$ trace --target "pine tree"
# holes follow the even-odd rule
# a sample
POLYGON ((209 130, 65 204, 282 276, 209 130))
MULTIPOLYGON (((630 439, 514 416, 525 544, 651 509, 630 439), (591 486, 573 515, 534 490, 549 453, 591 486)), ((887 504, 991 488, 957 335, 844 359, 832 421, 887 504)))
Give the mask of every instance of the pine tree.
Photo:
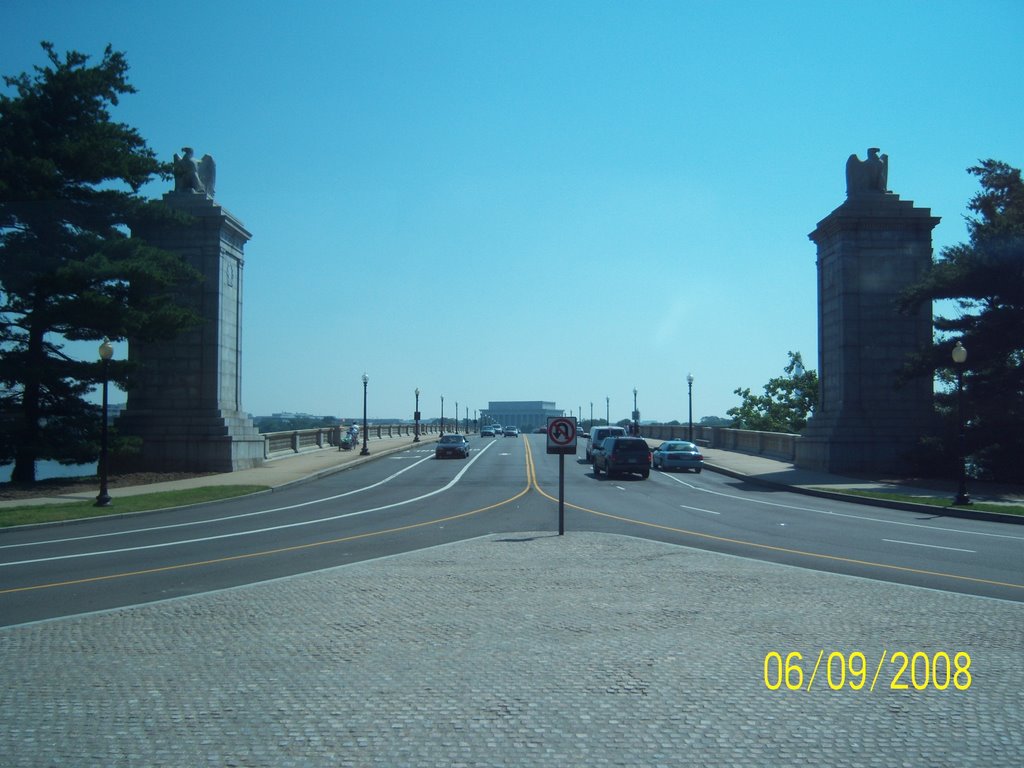
MULTIPOLYGON (((938 370, 940 379, 951 383, 955 377, 950 351, 958 339, 969 352, 963 370, 965 418, 970 452, 977 469, 992 479, 1010 482, 1024 482, 1024 182, 1019 169, 989 158, 967 171, 979 178, 981 189, 967 205, 974 215, 967 219, 969 242, 943 249, 924 278, 907 292, 903 304, 912 310, 927 300, 953 300, 960 314, 954 317, 937 316, 934 321, 937 341, 929 353, 919 358, 914 368, 918 375, 932 375, 938 370)), ((955 419, 954 391, 945 392, 938 397, 940 409, 955 419)))
MULTIPOLYGON (((139 197, 139 188, 155 177, 168 178, 169 167, 158 160, 135 129, 111 120, 110 110, 123 95, 136 92, 127 80, 126 56, 107 47, 100 63, 90 67, 88 55, 69 51, 62 60, 48 42, 41 43, 50 65, 3 80, 14 95, 0 94, 0 386, 0 461, 15 461, 12 482, 34 482, 36 460, 55 459, 69 464, 96 459, 100 416, 85 398, 102 377, 99 361, 76 361, 64 352, 65 341, 169 338, 196 322, 194 313, 173 301, 176 288, 199 276, 177 256, 153 248, 129 234, 133 226, 174 216, 160 204, 139 197)), ((126 362, 110 364, 111 379, 122 384, 129 372, 126 362)))

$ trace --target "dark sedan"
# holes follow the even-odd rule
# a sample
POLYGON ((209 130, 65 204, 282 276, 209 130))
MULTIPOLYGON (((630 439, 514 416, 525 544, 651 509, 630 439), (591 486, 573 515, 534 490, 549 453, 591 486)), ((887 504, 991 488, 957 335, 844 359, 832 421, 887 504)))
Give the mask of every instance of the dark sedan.
POLYGON ((666 441, 652 452, 652 461, 654 469, 674 470, 672 469, 689 470, 699 473, 703 470, 704 460, 699 448, 694 443, 683 441, 666 441))
POLYGON ((635 437, 609 437, 604 440, 599 449, 593 452, 593 474, 595 478, 600 477, 602 470, 610 478, 618 474, 629 473, 635 473, 646 479, 650 475, 651 461, 651 452, 647 443, 643 438, 635 437))
POLYGON ((470 450, 469 443, 465 436, 458 434, 446 434, 441 436, 435 447, 435 459, 448 458, 468 458, 470 450))

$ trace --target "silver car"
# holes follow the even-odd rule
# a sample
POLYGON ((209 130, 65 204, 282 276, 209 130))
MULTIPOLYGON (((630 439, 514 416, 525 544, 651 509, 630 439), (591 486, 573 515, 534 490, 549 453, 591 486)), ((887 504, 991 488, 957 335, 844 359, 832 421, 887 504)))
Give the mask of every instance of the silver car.
POLYGON ((702 471, 704 462, 703 457, 698 446, 690 442, 680 441, 666 441, 652 452, 652 464, 655 469, 674 470, 692 470, 698 474, 702 471))

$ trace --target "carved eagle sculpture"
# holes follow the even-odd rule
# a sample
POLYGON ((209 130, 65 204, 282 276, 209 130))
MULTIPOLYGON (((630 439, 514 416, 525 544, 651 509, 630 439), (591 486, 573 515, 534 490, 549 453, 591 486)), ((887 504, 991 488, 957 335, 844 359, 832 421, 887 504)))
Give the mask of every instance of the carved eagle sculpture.
POLYGON ((212 199, 215 193, 216 175, 216 165, 214 160, 211 155, 205 154, 198 163, 198 176, 206 195, 212 199))
POLYGON ((867 160, 861 161, 855 153, 849 156, 846 166, 847 196, 855 196, 867 193, 888 193, 887 185, 888 179, 888 155, 884 154, 879 156, 879 148, 869 148, 867 160))
POLYGON ((191 192, 205 194, 212 199, 214 195, 216 178, 216 167, 213 158, 208 154, 204 155, 198 163, 194 159, 192 147, 183 147, 183 156, 174 155, 173 164, 176 192, 191 192))

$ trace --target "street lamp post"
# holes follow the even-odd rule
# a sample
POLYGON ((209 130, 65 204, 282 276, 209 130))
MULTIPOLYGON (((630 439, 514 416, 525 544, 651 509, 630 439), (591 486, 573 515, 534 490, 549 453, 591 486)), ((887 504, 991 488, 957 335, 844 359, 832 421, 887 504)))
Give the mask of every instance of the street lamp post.
POLYGON ((100 489, 94 506, 101 507, 111 506, 111 498, 108 492, 108 397, 109 363, 114 351, 106 336, 99 348, 99 354, 102 364, 103 377, 102 398, 101 450, 99 462, 100 489))
POLYGON ((417 386, 415 390, 415 399, 414 422, 414 442, 420 442, 420 432, 419 427, 420 417, 419 402, 420 390, 417 386))
POLYGON ((362 376, 362 380, 364 389, 363 406, 363 443, 360 455, 366 456, 370 454, 367 441, 368 440, 367 419, 367 394, 368 376, 365 372, 362 376))
POLYGON ((455 401, 455 412, 453 421, 454 427, 454 433, 457 434, 459 433, 458 416, 459 409, 458 405, 458 401, 455 401))
POLYGON ((957 377, 957 412, 959 429, 958 444, 960 471, 958 492, 954 500, 954 505, 970 505, 971 501, 968 495, 966 484, 967 480, 966 465, 966 444, 965 423, 963 413, 963 370, 967 357, 967 350, 962 346, 961 341, 957 341, 952 351, 951 356, 956 367, 957 377))
POLYGON ((441 409, 440 420, 440 434, 444 434, 444 399, 443 394, 440 398, 441 409))
POLYGON ((610 425, 610 396, 606 396, 606 425, 610 425))
POLYGON ((689 413, 688 420, 689 424, 688 429, 688 439, 691 443, 693 440, 693 420, 692 395, 693 383, 694 379, 693 375, 688 373, 686 378, 688 386, 688 409, 689 413))
POLYGON ((637 408, 637 398, 638 390, 634 386, 633 391, 634 406, 633 411, 633 435, 640 435, 639 424, 639 412, 637 408))

